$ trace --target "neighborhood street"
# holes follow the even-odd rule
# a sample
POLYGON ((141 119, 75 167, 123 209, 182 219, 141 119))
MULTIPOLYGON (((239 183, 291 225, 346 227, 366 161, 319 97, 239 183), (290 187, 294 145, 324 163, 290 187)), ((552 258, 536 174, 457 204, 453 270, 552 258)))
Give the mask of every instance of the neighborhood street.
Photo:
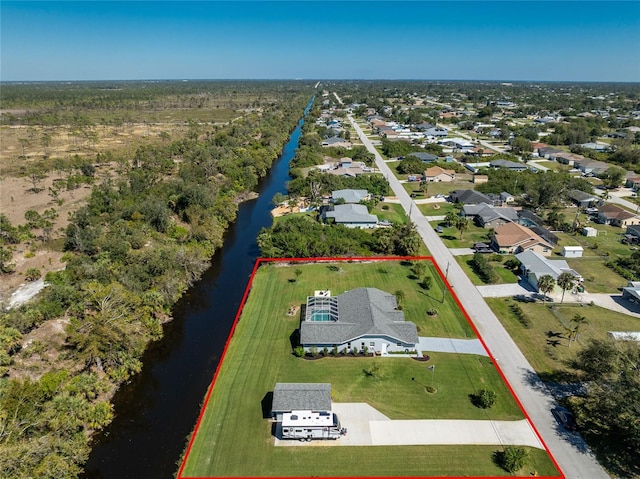
POLYGON ((482 339, 496 360, 517 396, 522 403, 544 441, 567 478, 595 479, 608 477, 580 436, 568 433, 557 423, 550 410, 557 406, 553 397, 484 300, 478 289, 474 286, 417 207, 411 207, 413 201, 350 114, 349 119, 366 148, 375 155, 377 166, 387 179, 392 189, 413 223, 441 270, 448 271, 448 280, 460 301, 470 316, 482 339))

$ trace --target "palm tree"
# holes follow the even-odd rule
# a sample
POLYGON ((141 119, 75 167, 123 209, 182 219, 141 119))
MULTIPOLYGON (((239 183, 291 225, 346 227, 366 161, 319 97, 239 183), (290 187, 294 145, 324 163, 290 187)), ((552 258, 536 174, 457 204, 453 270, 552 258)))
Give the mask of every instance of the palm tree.
POLYGON ((538 280, 538 290, 543 293, 543 305, 546 301, 546 295, 553 290, 556 283, 555 279, 549 275, 542 275, 538 280))
POLYGON ((561 303, 563 303, 565 292, 573 287, 575 282, 575 276, 568 272, 562 272, 558 277, 557 282, 558 286, 562 289, 562 296, 561 303))
POLYGON ((456 228, 460 231, 460 239, 462 239, 463 233, 468 227, 469 225, 469 220, 465 217, 458 217, 456 220, 455 224, 456 228))
POLYGON ((458 214, 454 211, 449 211, 446 215, 444 219, 448 226, 449 227, 451 227, 451 225, 455 224, 457 217, 458 219, 458 214))
MULTIPOLYGON (((573 326, 572 331, 573 341, 575 342, 577 339, 578 335, 578 331, 581 325, 583 324, 587 324, 586 317, 582 316, 579 314, 575 314, 572 319, 573 326)), ((569 342, 569 348, 571 344, 571 337, 570 335, 569 342)))

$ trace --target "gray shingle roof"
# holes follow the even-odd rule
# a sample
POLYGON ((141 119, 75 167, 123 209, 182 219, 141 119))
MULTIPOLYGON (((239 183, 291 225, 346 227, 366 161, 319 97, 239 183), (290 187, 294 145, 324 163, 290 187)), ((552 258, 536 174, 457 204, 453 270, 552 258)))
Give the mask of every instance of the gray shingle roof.
POLYGON ((363 189, 343 189, 341 190, 336 190, 332 192, 332 197, 333 201, 340 199, 344 199, 345 203, 358 203, 363 200, 368 196, 368 191, 363 189))
POLYGON ((337 296, 338 304, 338 321, 302 321, 300 329, 300 341, 302 345, 325 344, 342 344, 353 340, 364 335, 385 336, 407 343, 414 344, 418 342, 417 330, 414 323, 405 321, 403 312, 396 309, 397 305, 395 296, 375 288, 358 288, 337 296))
POLYGON ((331 385, 328 383, 276 383, 273 393, 272 408, 272 413, 285 412, 296 410, 327 411, 331 411, 331 385))
POLYGON ((345 204, 343 205, 335 205, 333 211, 326 212, 326 218, 334 218, 336 223, 377 223, 377 216, 368 213, 367 207, 365 205, 353 204, 345 204))

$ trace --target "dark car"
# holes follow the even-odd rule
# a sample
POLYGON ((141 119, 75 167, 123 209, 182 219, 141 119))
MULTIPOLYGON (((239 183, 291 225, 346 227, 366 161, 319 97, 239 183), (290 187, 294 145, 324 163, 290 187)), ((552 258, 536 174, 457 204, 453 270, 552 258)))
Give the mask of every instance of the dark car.
POLYGON ((569 431, 573 432, 577 431, 577 424, 575 418, 572 413, 565 409, 566 408, 560 408, 553 409, 552 412, 554 416, 563 427, 569 431))

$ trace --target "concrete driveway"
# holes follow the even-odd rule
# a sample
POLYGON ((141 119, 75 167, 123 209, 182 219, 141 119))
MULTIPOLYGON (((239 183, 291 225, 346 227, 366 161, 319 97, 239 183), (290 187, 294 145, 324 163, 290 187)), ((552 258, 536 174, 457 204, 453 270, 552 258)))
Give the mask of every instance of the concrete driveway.
POLYGON ((479 339, 471 339, 467 340, 463 339, 441 338, 435 337, 419 337, 419 346, 422 352, 442 352, 464 354, 472 354, 488 356, 488 354, 479 339))
POLYGON ((361 446, 429 445, 522 445, 545 449, 527 420, 513 421, 467 420, 392 420, 387 417, 366 403, 333 403, 333 410, 340 418, 341 426, 347 428, 347 434, 336 440, 303 442, 292 440, 275 439, 275 445, 284 447, 361 446))

